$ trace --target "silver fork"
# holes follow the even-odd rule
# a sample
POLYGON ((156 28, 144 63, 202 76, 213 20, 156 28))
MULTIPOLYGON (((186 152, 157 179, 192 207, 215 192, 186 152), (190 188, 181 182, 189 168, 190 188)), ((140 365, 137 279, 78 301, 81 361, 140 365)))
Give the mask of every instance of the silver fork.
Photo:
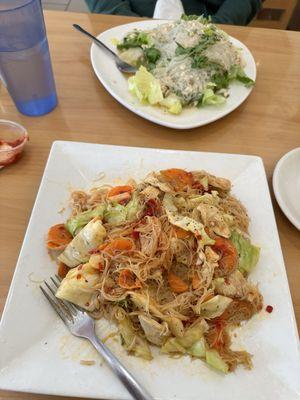
POLYGON ((154 400, 141 385, 136 380, 131 374, 95 334, 95 327, 94 320, 84 310, 79 308, 68 301, 58 299, 55 294, 60 284, 61 280, 57 275, 55 277, 51 277, 51 282, 50 284, 44 281, 44 286, 39 286, 46 298, 73 335, 82 338, 88 339, 108 364, 109 366, 123 384, 135 400, 154 400))
POLYGON ((115 53, 107 46, 97 38, 77 24, 73 24, 73 27, 93 40, 96 45, 105 50, 112 55, 115 60, 116 65, 119 70, 124 73, 128 73, 131 74, 136 72, 137 68, 129 64, 124 61, 115 53))

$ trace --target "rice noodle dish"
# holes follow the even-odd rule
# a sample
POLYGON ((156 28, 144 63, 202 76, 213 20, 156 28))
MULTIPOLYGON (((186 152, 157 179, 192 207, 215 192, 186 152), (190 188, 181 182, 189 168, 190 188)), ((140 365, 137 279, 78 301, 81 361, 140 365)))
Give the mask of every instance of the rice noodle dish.
POLYGON ((239 82, 247 87, 253 86, 254 82, 244 71, 246 65, 240 49, 232 43, 229 36, 222 30, 201 16, 183 16, 180 20, 164 23, 150 30, 135 30, 128 32, 122 40, 117 40, 117 49, 122 60, 138 68, 136 74, 128 79, 128 89, 142 103, 161 107, 173 114, 180 114, 184 107, 220 106, 226 102, 226 98, 230 95, 230 87, 232 82, 239 82))
POLYGON ((215 176, 203 170, 190 172, 177 168, 151 172, 140 182, 130 180, 121 186, 102 185, 87 191, 74 191, 71 196, 72 212, 68 220, 49 229, 46 242, 48 250, 57 256, 58 273, 62 280, 56 296, 85 309, 95 318, 105 318, 117 325, 121 344, 129 354, 148 360, 153 359, 151 346, 157 346, 161 353, 171 356, 188 356, 201 359, 216 370, 226 373, 234 370, 240 364, 249 369, 253 366, 249 352, 233 350, 231 346, 235 328, 249 320, 262 309, 263 299, 256 284, 249 281, 249 274, 258 262, 260 249, 252 244, 248 231, 249 219, 245 207, 231 193, 231 182, 227 179, 215 176))

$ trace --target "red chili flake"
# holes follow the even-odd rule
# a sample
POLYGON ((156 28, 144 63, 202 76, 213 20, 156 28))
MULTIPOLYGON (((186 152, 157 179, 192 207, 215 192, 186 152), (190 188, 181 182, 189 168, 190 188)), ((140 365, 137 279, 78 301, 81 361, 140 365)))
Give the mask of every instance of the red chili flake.
POLYGON ((77 269, 80 270, 83 268, 83 264, 82 264, 78 266, 77 269))
POLYGON ((100 250, 97 248, 89 250, 89 254, 91 254, 91 255, 100 253, 100 250))
POLYGON ((204 190, 204 186, 198 181, 195 181, 192 186, 193 189, 197 189, 202 191, 204 190))
POLYGON ((85 302, 85 306, 87 306, 87 308, 90 304, 88 301, 86 304, 85 302))
POLYGON ((98 264, 98 268, 101 273, 104 269, 104 266, 100 261, 98 264))
POLYGON ((120 203, 118 204, 123 205, 125 205, 129 202, 126 200, 122 200, 118 202, 120 203))
POLYGON ((81 279, 82 275, 80 274, 78 274, 76 278, 77 278, 77 280, 81 279))
POLYGON ((154 199, 150 199, 146 202, 145 207, 144 217, 145 216, 156 216, 159 214, 160 210, 160 206, 156 200, 154 199))
POLYGON ((135 240, 139 239, 140 233, 139 231, 133 230, 132 233, 132 238, 135 240))
POLYGON ((208 236, 209 234, 210 236, 210 231, 208 226, 205 226, 204 229, 208 236))
POLYGON ((269 305, 267 305, 265 309, 268 313, 272 313, 273 309, 273 306, 269 305))

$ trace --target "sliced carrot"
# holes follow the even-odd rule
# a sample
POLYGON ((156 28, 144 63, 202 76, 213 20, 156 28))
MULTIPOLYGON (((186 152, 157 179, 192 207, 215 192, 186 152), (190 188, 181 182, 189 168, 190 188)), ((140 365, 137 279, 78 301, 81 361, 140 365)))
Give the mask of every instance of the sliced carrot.
POLYGON ((111 197, 119 195, 125 193, 129 192, 130 193, 134 190, 132 186, 128 185, 123 185, 125 186, 118 186, 114 187, 108 191, 110 192, 107 193, 107 197, 111 197))
POLYGON ((175 233, 178 239, 185 239, 189 238, 192 234, 192 233, 176 226, 174 226, 175 233))
POLYGON ((120 287, 127 289, 134 289, 141 288, 142 286, 141 282, 139 280, 130 269, 125 269, 121 271, 118 279, 118 283, 120 287))
POLYGON ((109 197, 109 200, 113 202, 116 202, 120 204, 126 204, 131 198, 131 193, 127 192, 126 192, 113 196, 109 197))
POLYGON ((59 262, 58 266, 58 270, 57 272, 59 277, 63 279, 67 274, 69 272, 70 268, 62 262, 59 262))
POLYGON ((169 272, 168 277, 168 282, 170 287, 172 291, 176 293, 180 293, 184 292, 188 290, 188 286, 183 280, 173 273, 171 272, 169 272))
POLYGON ((63 249, 67 246, 67 244, 71 242, 73 238, 71 234, 69 233, 64 224, 58 224, 51 227, 48 232, 47 241, 47 247, 50 249, 54 249, 58 250, 63 249))
POLYGON ((184 171, 185 170, 173 168, 169 169, 160 171, 160 172, 166 181, 172 185, 176 191, 178 191, 182 190, 188 186, 192 186, 193 182, 193 177, 192 173, 184 171))
POLYGON ((220 255, 221 258, 218 262, 218 266, 215 270, 215 276, 224 276, 228 275, 234 271, 237 267, 238 261, 238 254, 236 249, 232 242, 228 239, 223 238, 219 237, 215 239, 215 243, 212 247, 213 250, 220 255))
POLYGON ((106 242, 102 243, 100 246, 99 244, 98 250, 101 251, 105 249, 110 243, 111 242, 106 242))
POLYGON ((201 280, 198 274, 196 273, 194 273, 192 280, 192 286, 194 290, 198 289, 199 288, 201 284, 201 280))
POLYGON ((108 243, 105 247, 101 246, 100 246, 102 251, 106 251, 105 252, 112 255, 113 254, 117 252, 128 251, 132 250, 134 246, 133 241, 129 239, 123 238, 117 238, 108 243))

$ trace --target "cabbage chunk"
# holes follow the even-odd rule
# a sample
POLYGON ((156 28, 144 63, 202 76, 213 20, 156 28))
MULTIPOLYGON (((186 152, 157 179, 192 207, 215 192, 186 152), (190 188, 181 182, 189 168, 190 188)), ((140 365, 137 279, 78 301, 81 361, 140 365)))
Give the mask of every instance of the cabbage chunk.
POLYGON ((248 274, 255 266, 259 260, 260 252, 260 248, 255 246, 251 244, 250 240, 246 239, 246 238, 236 231, 234 231, 230 238, 233 244, 237 250, 239 257, 238 268, 240 272, 244 274, 248 274))
POLYGON ((76 236, 81 229, 92 219, 96 217, 98 217, 102 218, 104 213, 105 208, 105 204, 101 204, 94 208, 94 209, 90 210, 80 213, 75 216, 70 218, 66 223, 66 227, 73 237, 76 236))
POLYGON ((148 316, 144 315, 139 315, 138 318, 142 328, 148 341, 159 346, 161 346, 163 343, 165 337, 169 336, 169 331, 168 326, 166 322, 160 323, 156 321, 148 316))
POLYGON ((108 204, 104 213, 104 220, 111 225, 117 225, 122 223, 126 221, 131 221, 137 218, 138 211, 141 211, 142 207, 138 200, 138 196, 137 192, 134 192, 131 199, 126 206, 118 204, 108 204))
POLYGON ((80 264, 84 263, 88 261, 90 256, 90 251, 98 247, 103 241, 106 235, 106 231, 99 218, 94 218, 79 232, 67 246, 63 252, 57 259, 62 262, 71 268, 75 267, 80 264))
POLYGON ((225 361, 223 360, 217 350, 213 349, 206 351, 206 362, 215 369, 220 371, 224 373, 227 373, 229 370, 229 368, 225 361))
POLYGON ((204 319, 195 325, 187 329, 182 337, 178 337, 174 338, 174 337, 168 339, 162 347, 161 349, 162 353, 180 353, 184 354, 193 350, 193 345, 203 338, 203 334, 208 330, 208 326, 204 319))
POLYGON ((126 317, 119 322, 119 327, 122 343, 126 350, 127 350, 131 353, 133 353, 136 357, 140 357, 147 360, 151 360, 153 358, 149 347, 146 341, 139 336, 135 331, 133 326, 130 320, 126 317))
POLYGON ((228 297, 220 295, 216 295, 218 296, 215 296, 211 299, 198 305, 198 303, 194 308, 195 312, 201 315, 202 317, 207 318, 215 318, 223 314, 223 313, 232 301, 232 299, 228 297))
POLYGON ((69 301, 83 308, 91 311, 95 309, 98 302, 97 297, 97 293, 95 290, 95 286, 100 283, 100 276, 99 271, 94 268, 88 263, 83 265, 73 268, 68 272, 66 276, 62 281, 56 293, 56 297, 65 300, 69 301))

